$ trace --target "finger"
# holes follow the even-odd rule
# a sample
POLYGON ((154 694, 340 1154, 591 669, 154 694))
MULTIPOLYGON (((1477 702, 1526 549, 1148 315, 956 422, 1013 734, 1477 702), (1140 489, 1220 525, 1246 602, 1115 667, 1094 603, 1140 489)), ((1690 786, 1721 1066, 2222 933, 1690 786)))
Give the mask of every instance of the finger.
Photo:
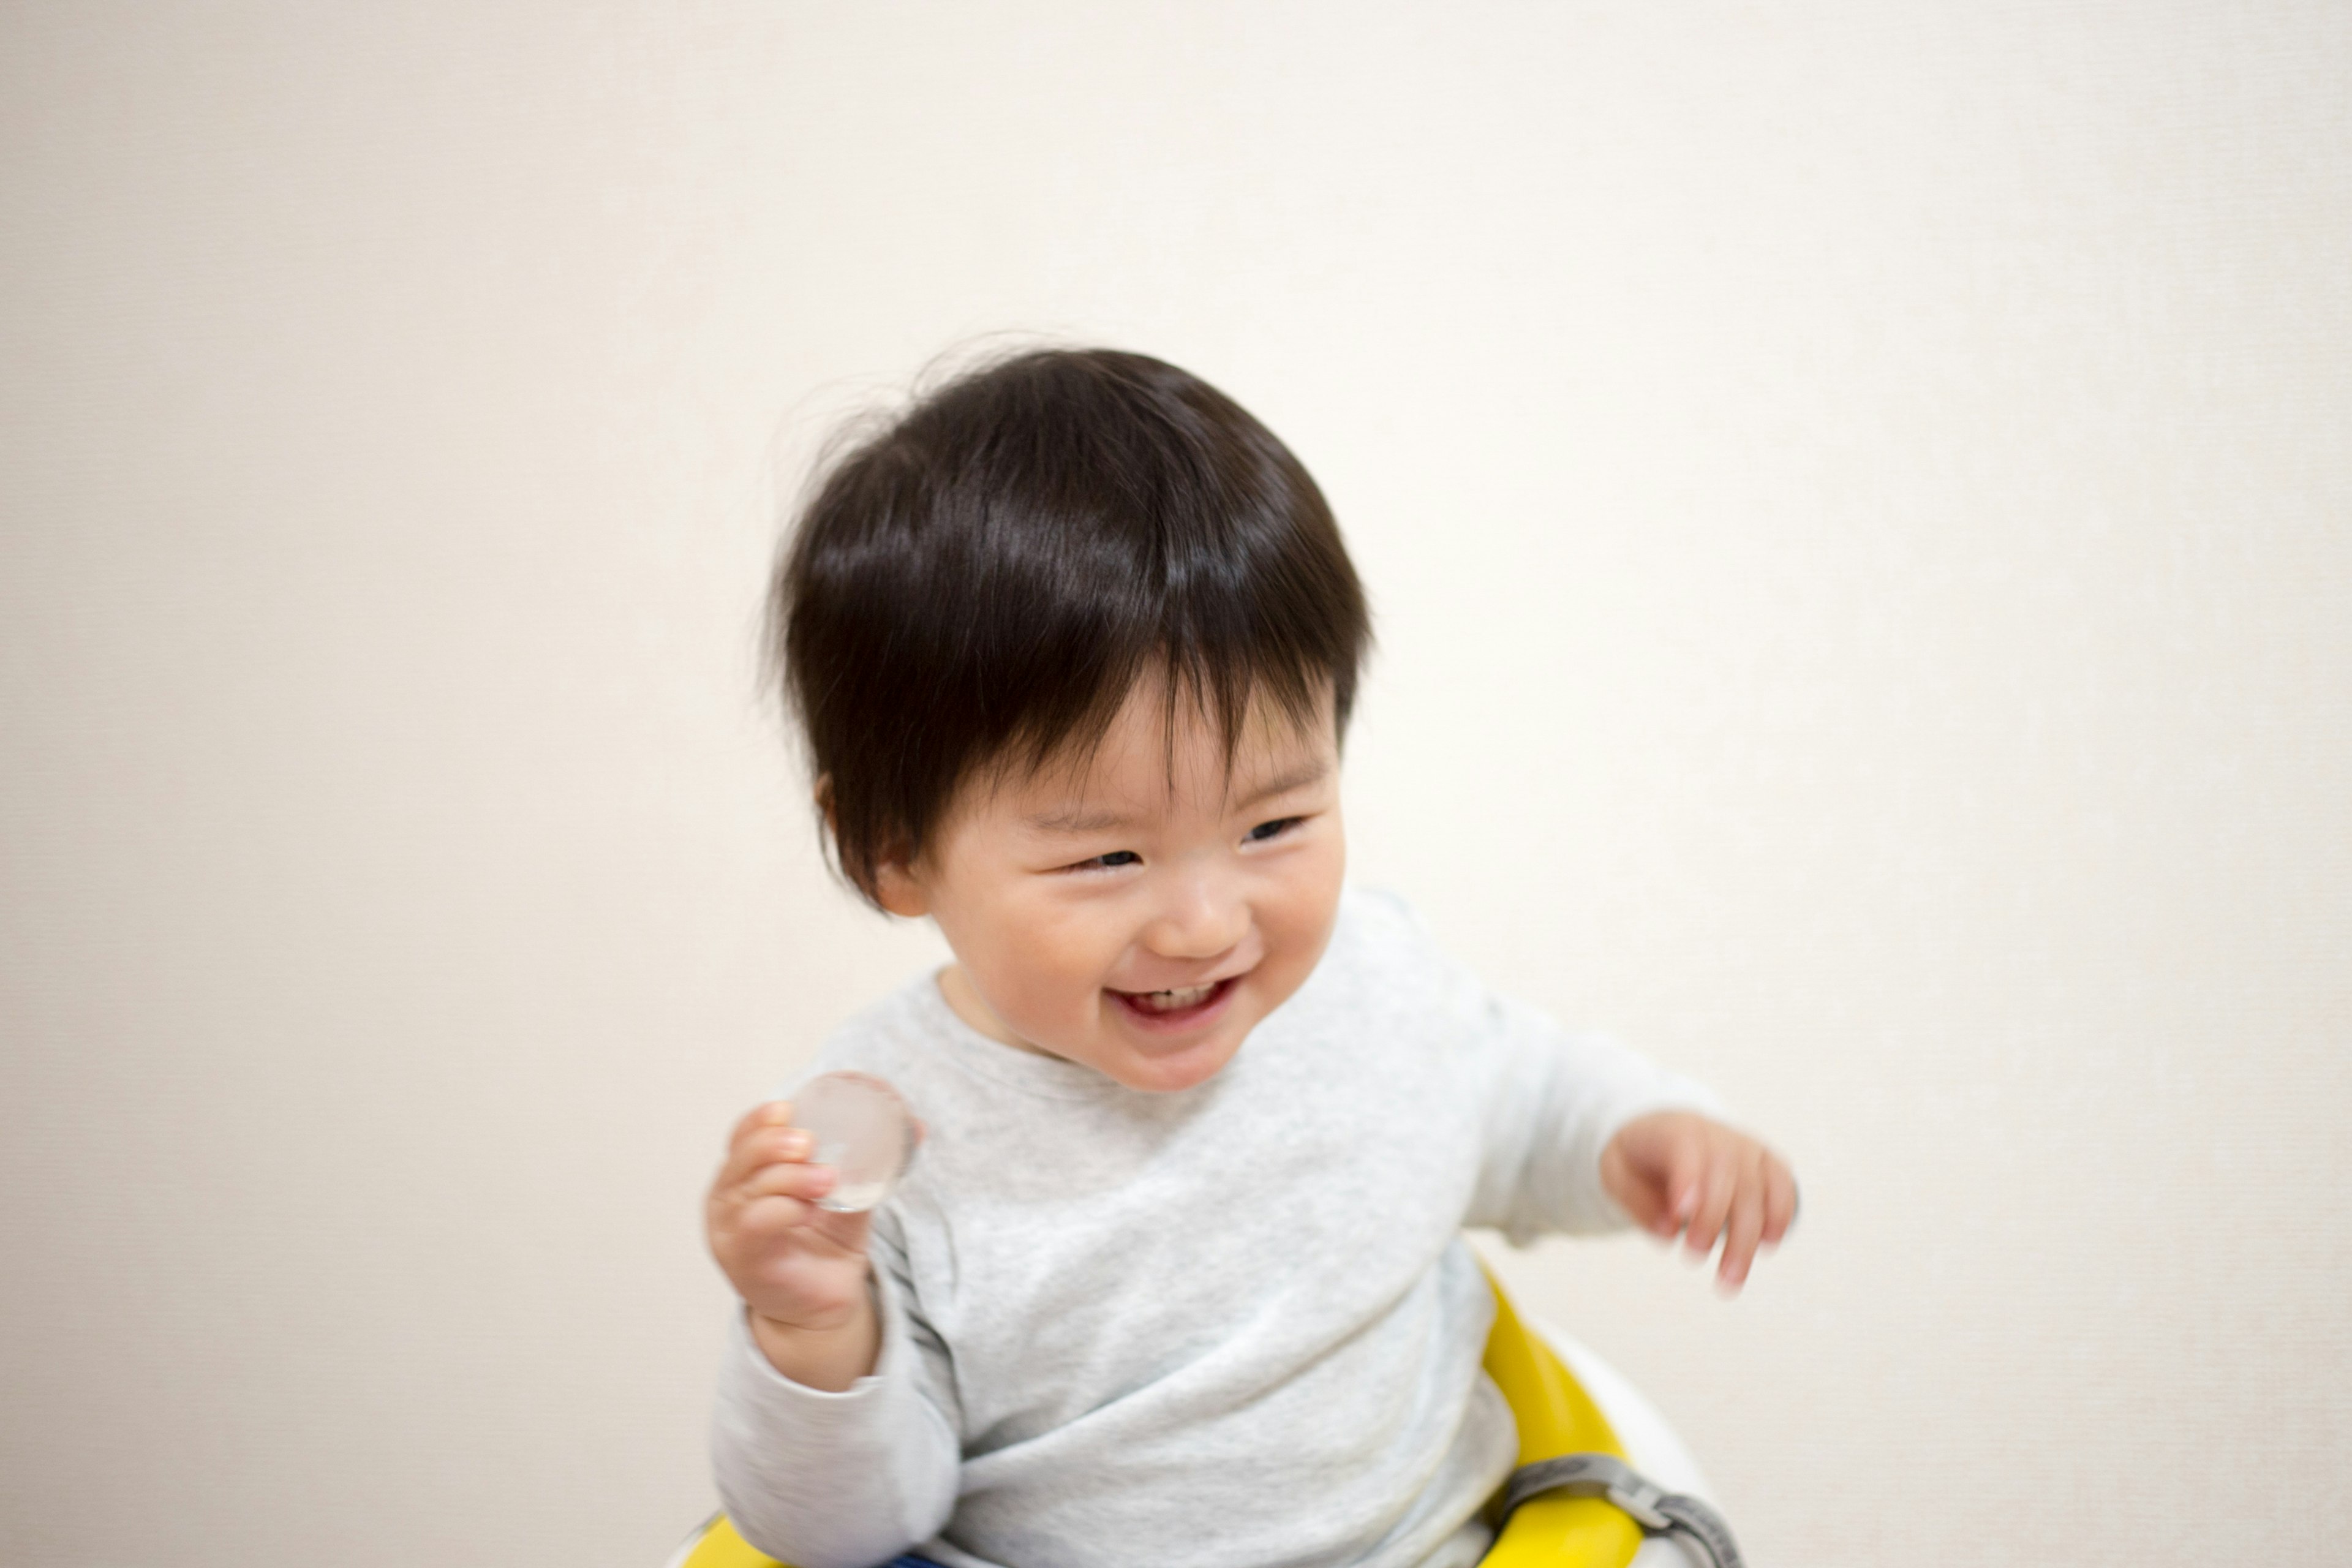
POLYGON ((1677 1227, 1661 1187, 1648 1184, 1636 1184, 1622 1188, 1617 1193, 1621 1205, 1638 1227, 1658 1240, 1671 1242, 1677 1227))
POLYGON ((730 1152, 750 1137, 765 1128, 790 1124, 792 1103, 782 1100, 771 1100, 755 1106, 739 1120, 730 1133, 729 1145, 730 1152))
POLYGON ((871 1210, 847 1212, 830 1210, 818 1206, 813 1209, 807 1233, 812 1237, 820 1237, 836 1252, 843 1255, 864 1255, 866 1249, 866 1240, 874 1215, 871 1210))
POLYGON ((808 1228, 822 1212, 812 1202, 781 1194, 747 1198, 735 1205, 728 1227, 737 1237, 754 1242, 769 1242, 787 1232, 808 1228))
POLYGON ((772 1164, 805 1162, 813 1149, 813 1139, 804 1130, 787 1126, 768 1126, 755 1129, 740 1142, 722 1169, 717 1184, 722 1186, 737 1186, 751 1178, 757 1171, 772 1164))
POLYGON ((1778 1246, 1794 1224, 1798 1205, 1797 1188, 1792 1173, 1787 1164, 1777 1156, 1767 1153, 1765 1219, 1762 1239, 1766 1244, 1778 1246))
POLYGON ((1735 1168, 1729 1160, 1717 1157, 1708 1161, 1698 1188, 1700 1195, 1685 1235, 1685 1247, 1693 1258, 1702 1258, 1711 1251, 1721 1234, 1731 1205, 1737 1184, 1735 1168))
POLYGON ((751 1253, 776 1258, 793 1253, 836 1257, 864 1256, 872 1216, 870 1211, 848 1213, 826 1209, 816 1201, 783 1194, 750 1198, 735 1209, 732 1234, 751 1253))
POLYGON ((1674 1140, 1667 1160, 1664 1188, 1667 1204, 1667 1219, 1662 1234, 1670 1240, 1697 1219, 1705 1195, 1707 1174, 1707 1150, 1704 1137, 1696 1133, 1674 1140))
POLYGON ((1605 1146, 1601 1159, 1601 1173, 1603 1188, 1638 1226, 1656 1237, 1671 1237, 1663 1185, 1637 1170, 1623 1150, 1622 1136, 1605 1146))
POLYGON ((1738 1184, 1731 1206, 1717 1277, 1718 1283, 1727 1292, 1736 1293, 1747 1279, 1764 1226, 1764 1180, 1760 1164, 1738 1184))
POLYGON ((1705 1152, 1702 1140, 1678 1119, 1663 1118, 1656 1124, 1633 1123, 1604 1151, 1604 1177, 1612 1193, 1639 1226, 1659 1238, 1671 1241, 1688 1221, 1695 1207, 1705 1152))
POLYGON ((745 1159, 747 1147, 774 1129, 789 1124, 791 1110, 788 1101, 770 1100, 754 1107, 737 1121, 730 1132, 726 1153, 722 1160, 718 1183, 724 1184, 738 1180, 757 1163, 745 1159))
POLYGON ((739 1199, 746 1203, 760 1198, 778 1195, 814 1201, 831 1192, 837 1184, 837 1173, 833 1167, 795 1162, 768 1164, 752 1173, 736 1189, 739 1199))

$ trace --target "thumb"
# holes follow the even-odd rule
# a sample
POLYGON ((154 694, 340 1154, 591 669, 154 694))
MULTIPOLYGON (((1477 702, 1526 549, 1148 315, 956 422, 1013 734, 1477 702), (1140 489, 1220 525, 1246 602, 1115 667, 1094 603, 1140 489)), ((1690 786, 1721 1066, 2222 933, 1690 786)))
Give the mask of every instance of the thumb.
POLYGON ((845 1251, 862 1255, 867 1251, 869 1233, 873 1216, 872 1210, 839 1211, 816 1207, 812 1216, 812 1228, 827 1241, 845 1251))
POLYGON ((1605 1150, 1602 1164, 1604 1185, 1640 1226, 1663 1238, 1671 1239, 1687 1225, 1696 1211, 1705 1165, 1698 1140, 1685 1135, 1672 1114, 1640 1117, 1622 1130, 1605 1150))

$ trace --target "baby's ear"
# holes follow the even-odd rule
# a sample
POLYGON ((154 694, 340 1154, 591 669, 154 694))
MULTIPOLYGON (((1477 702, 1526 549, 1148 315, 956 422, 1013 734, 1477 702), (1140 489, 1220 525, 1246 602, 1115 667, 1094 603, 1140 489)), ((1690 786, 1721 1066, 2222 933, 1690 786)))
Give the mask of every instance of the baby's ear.
MULTIPOLYGON (((908 868, 903 855, 877 858, 872 868, 874 885, 870 891, 872 900, 888 913, 915 919, 928 912, 928 900, 919 880, 908 868)), ((838 827, 831 774, 818 774, 813 785, 813 798, 824 822, 825 835, 835 847, 837 863, 860 891, 867 891, 840 857, 838 827)))
POLYGON ((927 891, 919 877, 899 858, 877 860, 874 870, 876 900, 889 913, 908 919, 919 918, 929 912, 929 900, 927 891))

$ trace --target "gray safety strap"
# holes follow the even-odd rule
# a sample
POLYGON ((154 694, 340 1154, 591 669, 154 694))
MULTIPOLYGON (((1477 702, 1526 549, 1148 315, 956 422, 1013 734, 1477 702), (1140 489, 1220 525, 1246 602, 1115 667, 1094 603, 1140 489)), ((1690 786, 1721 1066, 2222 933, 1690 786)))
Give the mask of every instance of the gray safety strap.
POLYGON ((1540 1461, 1515 1470, 1503 1491, 1502 1515, 1505 1520, 1522 1504, 1539 1496, 1557 1494, 1605 1498, 1633 1518, 1647 1535, 1672 1535, 1695 1544, 1716 1568, 1742 1568, 1742 1559, 1726 1522, 1709 1505, 1689 1495, 1665 1492, 1618 1458, 1599 1453, 1579 1453, 1540 1461))

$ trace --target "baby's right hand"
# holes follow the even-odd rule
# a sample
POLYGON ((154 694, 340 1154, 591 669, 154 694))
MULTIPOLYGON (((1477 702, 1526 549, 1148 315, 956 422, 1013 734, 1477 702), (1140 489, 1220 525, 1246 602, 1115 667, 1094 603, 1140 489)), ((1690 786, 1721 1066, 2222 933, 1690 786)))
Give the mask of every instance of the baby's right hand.
POLYGON ((855 1323, 866 1308, 869 1214, 824 1211, 814 1202, 833 1188, 836 1176, 830 1167, 807 1163, 813 1142, 808 1132, 790 1125, 791 1105, 779 1100, 756 1107, 738 1123, 707 1202, 707 1231, 714 1258, 753 1313, 784 1328, 825 1332, 855 1323))

